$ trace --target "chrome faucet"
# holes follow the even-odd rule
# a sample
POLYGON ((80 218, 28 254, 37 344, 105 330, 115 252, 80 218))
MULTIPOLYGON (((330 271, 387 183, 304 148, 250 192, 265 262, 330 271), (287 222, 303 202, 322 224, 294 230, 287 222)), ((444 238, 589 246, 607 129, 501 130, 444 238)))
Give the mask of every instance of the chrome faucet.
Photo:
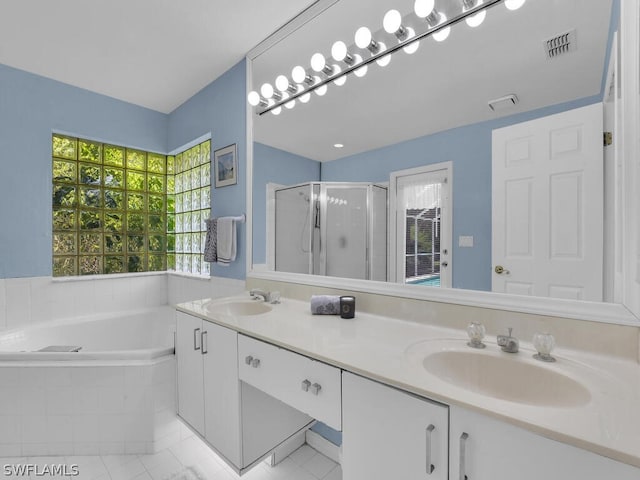
POLYGON ((497 335, 497 343, 505 353, 517 353, 519 350, 519 343, 518 339, 512 336, 512 328, 508 328, 508 336, 502 335, 497 335))
POLYGON ((267 292, 261 289, 251 289, 249 293, 252 298, 257 299, 258 297, 262 297, 266 303, 270 301, 270 292, 267 292))

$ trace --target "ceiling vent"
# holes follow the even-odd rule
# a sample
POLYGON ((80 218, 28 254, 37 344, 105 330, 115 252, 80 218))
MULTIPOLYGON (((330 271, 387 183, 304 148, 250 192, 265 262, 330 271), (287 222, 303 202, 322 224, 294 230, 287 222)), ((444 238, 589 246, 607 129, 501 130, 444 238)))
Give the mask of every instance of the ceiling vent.
POLYGON ((551 59, 575 50, 577 49, 576 36, 576 32, 575 29, 558 35, 544 41, 544 47, 548 58, 551 59))
POLYGON ((490 100, 488 103, 489 107, 494 111, 499 111, 507 109, 517 104, 518 102, 518 97, 514 94, 510 94, 493 100, 490 100))

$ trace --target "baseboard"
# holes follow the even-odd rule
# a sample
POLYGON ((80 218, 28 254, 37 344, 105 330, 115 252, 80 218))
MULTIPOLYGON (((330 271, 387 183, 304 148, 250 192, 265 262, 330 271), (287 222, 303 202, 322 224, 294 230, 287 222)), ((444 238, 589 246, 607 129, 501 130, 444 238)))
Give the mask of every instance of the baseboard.
POLYGON ((311 430, 306 430, 306 442, 308 445, 335 462, 341 465, 341 448, 315 432, 311 430))

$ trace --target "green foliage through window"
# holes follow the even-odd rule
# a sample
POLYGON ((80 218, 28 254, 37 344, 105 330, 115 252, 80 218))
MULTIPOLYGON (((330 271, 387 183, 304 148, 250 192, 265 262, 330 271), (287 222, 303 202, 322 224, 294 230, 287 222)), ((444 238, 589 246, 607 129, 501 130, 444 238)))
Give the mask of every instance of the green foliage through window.
POLYGON ((163 271, 167 269, 167 245, 175 243, 167 242, 167 213, 169 204, 173 205, 173 171, 169 171, 168 156, 54 134, 52 140, 52 170, 53 276, 64 276, 152 271, 163 271))

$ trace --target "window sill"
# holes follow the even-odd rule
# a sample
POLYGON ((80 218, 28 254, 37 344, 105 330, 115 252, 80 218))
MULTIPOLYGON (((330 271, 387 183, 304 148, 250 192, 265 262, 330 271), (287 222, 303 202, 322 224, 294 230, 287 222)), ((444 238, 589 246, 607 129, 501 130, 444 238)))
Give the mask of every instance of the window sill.
POLYGON ((89 281, 94 280, 102 280, 124 278, 130 278, 152 276, 156 276, 165 275, 170 272, 164 271, 159 271, 155 272, 142 272, 128 273, 87 275, 79 276, 52 277, 52 281, 57 283, 89 281))

